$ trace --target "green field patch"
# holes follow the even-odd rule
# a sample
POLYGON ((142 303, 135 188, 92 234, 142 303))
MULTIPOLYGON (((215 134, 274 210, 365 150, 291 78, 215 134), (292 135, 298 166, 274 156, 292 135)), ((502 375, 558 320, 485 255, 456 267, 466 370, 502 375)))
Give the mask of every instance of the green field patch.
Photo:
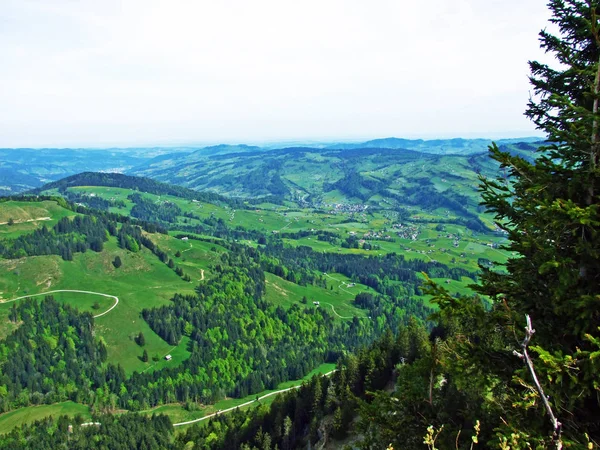
POLYGON ((17 201, 8 201, 6 202, 0 202, 0 239, 15 238, 32 232, 43 225, 49 228, 53 226, 62 218, 76 215, 76 213, 60 206, 54 201, 31 202, 17 201))
MULTIPOLYGON (((147 249, 143 249, 136 253, 129 252, 118 247, 115 239, 111 238, 104 246, 104 251, 100 253, 90 252, 74 254, 73 261, 63 261, 59 256, 43 256, 24 258, 17 260, 0 260, 0 270, 8 275, 0 277, 0 294, 4 300, 58 289, 73 289, 97 292, 117 296, 120 301, 117 307, 105 315, 95 320, 97 334, 105 339, 108 348, 109 362, 121 365, 128 374, 146 369, 150 364, 140 361, 145 348, 150 356, 168 354, 172 348, 156 334, 140 316, 141 310, 167 304, 175 293, 192 294, 195 284, 184 281, 147 249), (146 341, 144 348, 139 347, 133 338, 142 331, 146 341), (122 265, 118 270, 111 263, 117 255, 122 259, 122 265)), ((0 304, 0 336, 5 336, 15 328, 7 319, 10 304, 0 304)), ((172 361, 172 366, 179 363, 187 357, 183 354, 182 358, 172 361)), ((65 296, 65 301, 76 305, 65 296)))
POLYGON ((55 417, 66 415, 70 417, 80 415, 85 419, 90 419, 91 415, 88 406, 69 401, 49 405, 44 405, 25 407, 6 413, 0 415, 0 434, 4 434, 9 432, 15 428, 25 424, 30 424, 36 421, 50 416, 55 417))
POLYGON ((331 278, 327 278, 327 289, 311 285, 301 286, 283 279, 273 274, 265 272, 266 288, 265 298, 272 303, 288 308, 295 304, 300 304, 303 297, 307 299, 306 305, 310 307, 318 307, 327 308, 337 319, 350 319, 354 317, 366 317, 365 311, 352 305, 356 295, 361 292, 375 292, 371 289, 358 283, 349 288, 346 283, 352 283, 349 279, 339 274, 332 274, 331 278), (319 302, 318 306, 313 302, 319 302))
MULTIPOLYGON (((56 292, 50 291, 46 293, 36 294, 24 298, 30 298, 42 300, 45 296, 51 296, 60 303, 65 303, 75 307, 82 312, 88 312, 94 315, 105 313, 108 310, 115 305, 115 299, 94 293, 74 292, 56 292)), ((0 304, 0 311, 5 311, 10 309, 12 303, 20 300, 8 300, 0 304)))
MULTIPOLYGON (((250 404, 242 408, 242 409, 271 404, 277 395, 272 395, 256 402, 256 399, 266 395, 274 393, 281 390, 299 386, 304 382, 311 379, 314 375, 320 375, 328 373, 335 369, 335 364, 329 363, 323 363, 299 380, 293 380, 281 383, 273 390, 267 390, 238 399, 230 398, 219 401, 213 405, 197 405, 198 410, 186 410, 182 404, 174 404, 164 405, 140 412, 144 414, 164 414, 168 415, 173 423, 179 423, 198 419, 214 413, 251 402, 250 404)), ((182 426, 177 428, 180 431, 187 426, 182 426)))

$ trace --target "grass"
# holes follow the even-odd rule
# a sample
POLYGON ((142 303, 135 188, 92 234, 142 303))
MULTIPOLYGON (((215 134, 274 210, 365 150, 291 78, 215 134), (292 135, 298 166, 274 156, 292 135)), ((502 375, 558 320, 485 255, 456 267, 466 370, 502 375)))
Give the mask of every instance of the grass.
MULTIPOLYGON (((318 374, 325 374, 335 369, 335 364, 323 363, 300 380, 293 380, 279 384, 275 390, 267 390, 239 399, 228 398, 220 401, 213 405, 206 406, 194 411, 189 411, 179 404, 163 405, 140 413, 148 414, 163 414, 168 415, 173 423, 183 422, 200 418, 217 411, 227 409, 256 399, 257 396, 263 396, 270 393, 296 386, 318 374)), ((56 417, 62 415, 73 417, 79 414, 86 419, 91 418, 89 407, 70 401, 49 405, 45 405, 25 407, 0 415, 0 434, 8 433, 16 427, 34 422, 49 416, 56 417)), ((265 399, 247 406, 246 408, 272 403, 276 396, 274 395, 265 399)))
POLYGON ((4 434, 10 432, 11 430, 24 424, 30 424, 38 420, 51 416, 55 417, 65 415, 72 417, 80 415, 86 419, 92 418, 88 406, 76 403, 71 401, 64 402, 50 405, 43 405, 26 407, 6 413, 0 415, 0 434, 4 434))
POLYGON ((342 286, 342 283, 349 282, 349 279, 339 274, 330 274, 331 278, 327 278, 327 289, 311 285, 301 286, 283 279, 271 273, 265 273, 266 285, 266 293, 265 298, 275 304, 287 308, 296 303, 301 303, 302 298, 306 296, 308 305, 312 306, 314 301, 318 301, 321 303, 320 307, 328 308, 331 312, 331 305, 337 314, 333 313, 336 318, 341 319, 340 316, 345 318, 360 317, 366 317, 366 312, 359 308, 355 307, 352 303, 357 293, 364 292, 376 292, 366 286, 358 284, 351 288, 342 286))
MULTIPOLYGON (((98 253, 89 251, 83 254, 75 254, 73 261, 67 262, 56 256, 44 256, 24 258, 17 260, 0 260, 0 271, 8 275, 0 277, 0 298, 7 300, 25 295, 60 289, 88 290, 117 296, 121 302, 116 308, 106 315, 96 319, 96 332, 106 340, 110 362, 121 365, 128 374, 153 367, 153 360, 145 363, 140 360, 144 350, 135 343, 134 338, 141 330, 146 338, 145 348, 151 357, 157 355, 161 357, 169 353, 174 356, 169 365, 179 364, 189 356, 187 340, 183 339, 175 349, 160 338, 140 316, 141 310, 167 304, 175 293, 192 293, 195 284, 184 281, 149 251, 144 249, 136 253, 125 251, 117 246, 115 239, 111 238, 105 245, 105 251, 98 253), (116 270, 111 262, 118 255, 124 264, 116 270)), ((194 252, 184 253, 187 265, 183 268, 206 267, 218 254, 211 251, 207 244, 199 242, 194 252)), ((103 297, 95 297, 84 294, 69 294, 57 294, 57 298, 88 310, 97 299, 102 306, 98 311, 105 311, 103 297)), ((13 331, 15 325, 8 321, 9 304, 0 304, 0 338, 13 331)), ((162 246, 171 250, 183 245, 182 241, 166 236, 153 234, 150 238, 159 240, 162 246)), ((162 362, 151 370, 162 367, 162 362)))
POLYGON ((74 216, 76 213, 61 207, 54 201, 30 202, 16 201, 0 202, 0 239, 8 238, 12 239, 32 232, 43 224, 49 228, 53 226, 63 217, 74 216), (5 223, 11 219, 15 222, 12 226, 5 223))
MULTIPOLYGON (((284 389, 300 385, 305 381, 311 379, 314 375, 327 373, 335 369, 335 364, 325 362, 310 372, 304 377, 298 380, 293 380, 281 383, 274 390, 267 390, 241 398, 236 399, 230 398, 222 400, 214 404, 201 407, 195 411, 189 411, 179 404, 174 404, 164 405, 148 410, 141 412, 147 414, 164 414, 168 415, 173 423, 178 423, 198 419, 221 410, 232 408, 254 400, 259 397, 284 389)), ((258 402, 247 405, 244 409, 272 403, 276 397, 276 394, 258 402)), ((181 426, 177 430, 185 429, 186 426, 181 426)))
MULTIPOLYGON (((371 244, 380 246, 379 250, 346 249, 316 240, 316 236, 284 240, 291 245, 307 245, 318 251, 326 251, 339 253, 382 254, 391 252, 402 253, 409 259, 432 260, 473 271, 478 271, 478 259, 482 258, 501 263, 507 258, 502 251, 489 247, 488 244, 500 244, 504 239, 491 233, 477 234, 461 225, 448 224, 444 226, 447 232, 439 232, 435 230, 438 220, 456 219, 455 215, 442 208, 432 211, 424 211, 411 207, 412 217, 430 220, 434 223, 416 223, 420 230, 419 240, 415 241, 399 238, 391 227, 397 220, 390 218, 387 212, 375 211, 356 213, 333 211, 330 206, 324 208, 327 212, 320 212, 307 208, 290 208, 277 205, 262 205, 246 210, 236 210, 226 207, 187 200, 175 197, 141 193, 146 197, 157 202, 166 200, 177 204, 184 213, 192 213, 202 219, 212 217, 223 219, 230 226, 258 230, 268 234, 304 231, 326 231, 335 233, 343 240, 353 231, 360 238, 367 232, 377 232, 390 235, 394 241, 369 240, 371 244), (453 246, 454 240, 446 237, 448 233, 460 234, 462 238, 458 247, 453 246)), ((125 189, 102 187, 77 187, 69 189, 80 192, 93 193, 104 198, 123 200, 128 206, 115 211, 126 215, 134 205, 126 198, 132 191, 125 189)), ((459 189, 462 181, 437 176, 432 180, 438 190, 459 189)), ((465 170, 450 159, 442 159, 438 166, 448 173, 461 173, 465 170)), ((323 201, 330 204, 348 202, 347 198, 337 190, 324 194, 323 201)), ((411 169, 410 164, 397 167, 403 171, 416 169, 427 173, 436 168, 418 165, 411 169)), ((476 193, 462 189, 461 193, 467 196, 472 207, 478 203, 476 193)), ((192 224, 199 223, 197 219, 190 219, 180 216, 176 223, 183 224, 188 219, 192 224)), ((190 264, 190 270, 206 269, 196 264, 190 264)), ((485 221, 490 222, 488 217, 481 216, 485 221)))

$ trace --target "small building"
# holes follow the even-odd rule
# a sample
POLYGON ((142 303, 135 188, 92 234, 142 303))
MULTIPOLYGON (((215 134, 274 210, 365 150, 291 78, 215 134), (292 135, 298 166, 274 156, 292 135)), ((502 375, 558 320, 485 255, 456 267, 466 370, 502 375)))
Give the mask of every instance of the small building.
POLYGON ((186 236, 184 237, 182 237, 181 240, 183 241, 187 241, 188 239, 188 237, 186 236))
POLYGON ((169 354, 165 356, 165 360, 170 361, 172 359, 172 355, 169 354))
POLYGON ((320 302, 318 301, 313 301, 313 304, 317 306, 321 305, 320 304, 320 302))

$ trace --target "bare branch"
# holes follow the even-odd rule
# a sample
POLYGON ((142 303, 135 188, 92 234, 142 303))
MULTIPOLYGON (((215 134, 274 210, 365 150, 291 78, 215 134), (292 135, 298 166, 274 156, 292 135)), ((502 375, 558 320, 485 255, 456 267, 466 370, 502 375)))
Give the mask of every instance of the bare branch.
POLYGON ((527 324, 525 328, 525 337, 522 343, 521 342, 522 353, 515 351, 513 353, 525 362, 533 379, 536 388, 541 398, 551 422, 553 429, 553 439, 554 445, 557 450, 562 450, 562 445, 561 437, 562 431, 562 425, 555 416, 552 410, 552 408, 545 394, 536 374, 533 364, 533 362, 527 352, 527 347, 535 331, 532 326, 530 315, 526 315, 527 324))

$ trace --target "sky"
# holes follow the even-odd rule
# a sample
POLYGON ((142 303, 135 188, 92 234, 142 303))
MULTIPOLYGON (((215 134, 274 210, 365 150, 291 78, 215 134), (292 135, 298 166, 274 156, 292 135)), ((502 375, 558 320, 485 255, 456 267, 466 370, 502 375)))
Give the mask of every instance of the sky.
POLYGON ((539 48, 538 32, 547 25, 549 15, 544 0, 218 0, 125 0, 0 0, 0 147, 83 147, 204 144, 219 143, 262 143, 282 141, 351 141, 394 136, 413 138, 484 137, 494 138, 539 135, 523 115, 530 92, 527 61, 547 58, 539 48))

